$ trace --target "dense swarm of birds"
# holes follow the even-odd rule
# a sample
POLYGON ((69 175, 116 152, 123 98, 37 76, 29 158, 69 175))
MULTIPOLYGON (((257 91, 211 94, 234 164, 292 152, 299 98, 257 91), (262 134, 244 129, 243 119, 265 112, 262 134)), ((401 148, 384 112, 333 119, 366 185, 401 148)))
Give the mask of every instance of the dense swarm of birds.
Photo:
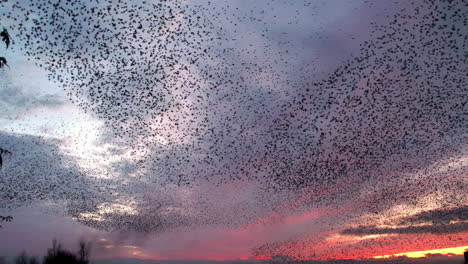
MULTIPOLYGON (((12 27, 25 43, 25 53, 50 72, 50 78, 61 83, 72 100, 85 109, 93 111, 106 120, 108 125, 113 127, 117 136, 131 136, 149 128, 145 121, 177 107, 171 87, 183 74, 190 74, 189 67, 196 64, 199 57, 210 57, 207 50, 209 41, 215 41, 213 27, 200 8, 191 10, 181 1, 144 1, 140 3, 104 1, 38 1, 33 3, 13 3, 11 9, 16 13, 21 12, 25 17, 12 14, 6 16, 14 20, 12 27)), ((197 90, 197 82, 193 81, 192 88, 197 90)))
MULTIPOLYGON (((289 113, 324 113, 317 119, 328 125, 318 130, 323 137, 320 143, 326 145, 328 153, 310 154, 310 160, 298 162, 293 171, 289 165, 277 175, 280 182, 284 182, 284 173, 292 173, 286 184, 294 188, 330 180, 347 183, 340 188, 349 188, 351 192, 364 193, 365 212, 377 213, 389 208, 397 202, 415 200, 419 197, 436 192, 444 185, 450 193, 446 207, 463 206, 467 201, 461 194, 468 189, 463 175, 466 165, 447 174, 442 174, 426 169, 419 173, 414 172, 435 164, 443 164, 450 155, 466 156, 468 119, 467 114, 468 85, 466 75, 468 68, 466 52, 468 48, 466 34, 463 29, 466 24, 467 9, 460 1, 424 1, 424 3, 398 12, 389 24, 375 26, 372 39, 365 41, 361 46, 361 54, 339 67, 327 78, 313 83, 306 89, 307 93, 298 95, 289 113), (414 177, 403 177, 407 173, 416 173, 414 177), (307 175, 315 175, 312 180, 307 175), (390 181, 385 184, 379 181, 390 181)), ((379 230, 372 225, 350 229, 357 234, 367 235, 404 233, 439 234, 466 232, 468 227, 465 223, 445 224, 406 228, 404 223, 399 227, 379 230)), ((309 250, 311 242, 319 244, 324 240, 307 237, 303 237, 295 240, 266 244, 255 249, 254 254, 260 256, 270 256, 287 252, 294 256, 310 258, 313 252, 309 250)), ((465 210, 449 211, 452 218, 459 218, 466 214, 465 210)), ((350 192, 344 190, 342 199, 332 200, 336 202, 350 197, 350 192)), ((434 216, 434 222, 439 218, 434 216)))
MULTIPOLYGON (((378 213, 396 203, 411 201, 441 188, 456 190, 449 198, 455 207, 466 203, 466 180, 460 179, 456 170, 449 177, 429 171, 416 173, 435 164, 447 162, 446 157, 462 155, 467 143, 467 105, 466 6, 460 1, 415 1, 396 13, 389 23, 374 24, 370 38, 362 42, 360 52, 323 77, 314 75, 314 62, 301 62, 294 43, 275 39, 269 29, 273 25, 262 21, 270 10, 259 10, 250 16, 230 17, 230 5, 208 3, 197 5, 182 1, 104 1, 35 0, 4 3, 15 39, 25 44, 24 53, 51 74, 50 78, 63 86, 72 102, 104 121, 118 142, 131 149, 132 157, 118 165, 122 175, 119 179, 89 179, 82 173, 72 172, 74 184, 81 187, 70 190, 60 185, 71 179, 46 175, 37 183, 35 194, 16 191, 14 171, 27 178, 29 172, 16 166, 2 182, 2 201, 66 198, 72 193, 75 199, 68 199, 68 213, 88 225, 108 230, 130 229, 147 232, 194 225, 212 225, 241 226, 269 213, 285 216, 293 210, 309 210, 322 206, 338 207, 352 200, 364 203, 351 214, 378 213), (226 202, 232 212, 224 212, 217 199, 228 197, 209 194, 219 188, 240 182, 258 184, 258 188, 246 197, 238 197, 226 202), (300 206, 286 209, 281 207, 287 199, 298 199, 304 194, 319 193, 325 189, 332 189, 328 193, 300 200, 300 206), (261 38, 250 38, 236 31, 245 19, 257 26, 252 32, 261 38), (178 191, 192 190, 192 198, 198 196, 196 205, 180 198, 178 191), (170 189, 170 195, 154 194, 155 185, 170 189), (402 177, 411 172, 415 177, 402 177), (263 42, 257 49, 255 41, 263 42)), ((253 250, 256 255, 287 254, 292 241, 270 243, 253 250)), ((5 29, 1 34, 8 47, 10 37, 5 29)), ((50 165, 44 162, 39 169, 45 175, 50 165)), ((53 157, 41 157, 41 161, 51 162, 53 157)), ((298 23, 298 16, 294 16, 291 23, 298 23)))

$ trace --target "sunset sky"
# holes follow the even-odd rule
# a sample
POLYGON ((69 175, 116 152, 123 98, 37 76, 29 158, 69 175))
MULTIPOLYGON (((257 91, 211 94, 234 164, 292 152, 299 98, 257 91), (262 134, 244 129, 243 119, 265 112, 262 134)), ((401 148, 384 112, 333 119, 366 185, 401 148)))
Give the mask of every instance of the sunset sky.
POLYGON ((0 216, 13 215, 13 221, 0 223, 0 256, 14 256, 24 249, 31 255, 43 255, 55 237, 70 249, 82 237, 92 242, 94 259, 135 258, 161 260, 232 260, 269 259, 277 255, 312 260, 423 257, 427 254, 461 255, 468 247, 468 123, 467 45, 465 32, 467 9, 461 1, 316 0, 312 1, 179 0, 113 1, 24 0, 1 3, 2 27, 7 28, 13 40, 10 48, 0 43, 0 56, 7 58, 9 67, 0 68, 0 146, 14 154, 4 156, 0 176, 0 216))

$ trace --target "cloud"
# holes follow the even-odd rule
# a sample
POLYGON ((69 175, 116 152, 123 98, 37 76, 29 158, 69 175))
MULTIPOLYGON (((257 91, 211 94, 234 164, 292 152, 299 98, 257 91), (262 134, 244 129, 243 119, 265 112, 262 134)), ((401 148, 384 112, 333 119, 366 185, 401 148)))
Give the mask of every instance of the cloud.
POLYGON ((12 81, 12 77, 3 71, 1 74, 2 76, 2 81, 0 87, 0 118, 11 119, 16 119, 41 108, 50 108, 54 109, 58 107, 63 106, 66 102, 66 98, 56 95, 48 94, 50 95, 39 95, 28 92, 23 86, 15 85, 12 81))
POLYGON ((3 208, 12 208, 51 200, 56 201, 73 201, 85 203, 85 201, 92 202, 102 191, 98 191, 98 187, 88 178, 83 174, 73 158, 66 155, 60 149, 61 141, 56 139, 8 133, 0 131, 0 146, 11 151, 13 154, 4 158, 4 165, 1 172, 0 183, 1 192, 0 199, 3 208))
POLYGON ((453 221, 468 221, 468 206, 460 206, 462 207, 448 208, 444 208, 422 212, 410 217, 405 218, 400 224, 416 224, 430 222, 434 224, 448 224, 453 221))
MULTIPOLYGON (((24 31, 34 35, 46 33, 50 42, 56 39, 59 44, 50 48, 37 47, 47 68, 71 93, 70 98, 81 107, 92 112, 107 124, 102 133, 113 132, 108 138, 96 138, 97 143, 82 153, 88 158, 66 156, 61 149, 63 142, 2 133, 2 143, 16 153, 5 167, 6 176, 2 180, 2 202, 13 204, 29 203, 38 199, 66 200, 68 215, 89 226, 106 230, 135 230, 140 233, 165 232, 180 228, 215 228, 236 229, 264 221, 271 226, 288 219, 288 215, 300 215, 323 207, 339 213, 297 225, 275 237, 265 235, 268 245, 257 247, 261 252, 290 253, 293 242, 295 253, 301 254, 318 240, 311 239, 294 244, 299 236, 324 235, 329 230, 336 230, 366 214, 379 214, 397 205, 415 203, 419 208, 434 203, 463 203, 467 199, 457 185, 464 180, 460 168, 442 173, 433 168, 435 164, 450 163, 449 158, 463 156, 467 144, 464 93, 463 49, 457 48, 465 37, 436 17, 447 17, 456 29, 461 20, 456 14, 458 3, 444 2, 446 8, 432 12, 431 2, 405 3, 406 11, 392 5, 389 17, 394 18, 363 29, 353 12, 361 5, 349 6, 341 19, 320 14, 320 7, 289 6, 287 2, 276 3, 271 11, 270 3, 256 4, 243 13, 219 2, 216 8, 202 6, 199 21, 210 18, 207 24, 213 40, 196 37, 183 41, 193 28, 186 24, 179 34, 150 46, 145 32, 136 32, 140 39, 131 38, 137 23, 124 19, 116 27, 92 14, 93 7, 107 19, 117 15, 130 16, 116 6, 89 6, 89 2, 76 2, 77 8, 56 8, 57 16, 67 17, 54 27, 53 15, 39 21, 42 31, 23 23, 24 31), (140 53, 136 46, 159 50, 159 45, 189 45, 198 42, 191 56, 140 53), (291 14, 300 14, 306 22, 296 27, 293 36, 284 36, 292 24, 303 20, 273 13, 286 10, 291 14), (311 33, 299 28, 313 25, 327 24, 311 33), (254 11, 270 22, 246 18, 254 11), (79 37, 66 36, 61 28, 72 28, 79 37), (352 16, 354 23, 345 34, 340 31, 352 16), (78 23, 67 14, 82 9, 88 13, 75 16, 78 23), (91 155, 100 146, 106 146, 105 155, 91 155), (439 194, 440 201, 423 200, 430 194, 439 194), (348 33, 362 36, 348 45, 348 33), (82 168, 101 163, 96 173, 82 168), (323 43, 315 34, 331 38, 323 43), (316 21, 308 15, 313 11, 320 19, 316 21), (355 51, 359 42, 361 49, 351 57, 350 51, 355 51), (333 65, 326 69, 315 69, 325 64, 333 65), (200 57, 197 63, 189 61, 196 56, 200 57), (321 52, 317 62, 313 52, 321 52), (450 39, 436 37, 451 34, 450 39), (421 7, 421 13, 410 14, 421 7), (94 31, 101 25, 107 29, 94 31)), ((464 223, 439 225, 435 220, 432 225, 381 229, 369 222, 356 229, 345 229, 347 233, 445 234, 467 229, 464 223)), ((60 98, 47 97, 34 101, 22 90, 7 88, 5 104, 20 109, 23 105, 60 106, 60 98)), ((147 22, 171 12, 194 11, 183 8, 172 11, 170 4, 157 9, 156 15, 143 4, 141 8, 127 8, 147 22)), ((46 0, 40 7, 22 3, 27 11, 39 16, 49 8, 46 0)), ((421 214, 408 222, 424 222, 429 216, 421 214)), ((443 213, 436 214, 444 224, 447 218, 443 213)), ((335 5, 330 5, 328 12, 335 15, 335 5)), ((33 47, 27 53, 37 52, 33 47)))
POLYGON ((455 223, 453 224, 437 224, 418 226, 401 227, 393 228, 384 228, 373 226, 363 226, 355 228, 351 228, 343 230, 340 234, 351 235, 364 235, 387 234, 422 234, 426 233, 439 234, 448 234, 455 233, 464 232, 468 231, 468 223, 455 223))
POLYGON ((397 257, 385 259, 362 259, 358 260, 354 259, 346 259, 316 260, 303 260, 299 261, 278 259, 279 260, 266 260, 262 261, 258 260, 234 261, 170 261, 159 261, 131 259, 117 259, 95 260, 95 264, 126 264, 130 263, 139 264, 253 264, 251 263, 260 264, 336 264, 385 264, 390 262, 393 263, 416 264, 437 264, 441 263, 450 264, 460 264, 463 260, 463 256, 430 255, 426 256, 428 257, 414 259, 405 257, 397 257))
POLYGON ((357 235, 361 236, 366 235, 389 234, 422 234, 426 233, 437 234, 447 234, 464 232, 468 231, 468 206, 461 206, 463 207, 451 208, 444 208, 426 211, 417 214, 403 219, 399 224, 402 227, 378 227, 373 225, 344 229, 340 234, 349 235, 357 235))

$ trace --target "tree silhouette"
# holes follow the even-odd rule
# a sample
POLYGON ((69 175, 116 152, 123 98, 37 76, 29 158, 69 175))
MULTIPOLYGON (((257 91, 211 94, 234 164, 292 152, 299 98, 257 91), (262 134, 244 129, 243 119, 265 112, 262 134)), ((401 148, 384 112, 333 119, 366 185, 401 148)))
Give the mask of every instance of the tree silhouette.
POLYGON ((78 259, 80 264, 88 264, 89 262, 89 258, 91 249, 91 245, 90 243, 86 243, 84 239, 80 239, 79 244, 78 259))
POLYGON ((69 251, 62 248, 61 244, 54 239, 52 244, 52 248, 48 249, 47 255, 43 258, 43 264, 89 264, 89 256, 91 247, 89 243, 86 243, 82 238, 79 242, 79 247, 78 254, 75 254, 69 251))
POLYGON ((18 256, 17 256, 14 263, 17 264, 28 264, 28 256, 27 256, 25 251, 24 251, 18 256))
POLYGON ((40 263, 37 257, 30 257, 29 260, 29 264, 40 264, 40 263))
POLYGON ((39 264, 39 259, 38 261, 37 257, 28 257, 25 251, 23 251, 19 256, 15 258, 14 264, 39 264))

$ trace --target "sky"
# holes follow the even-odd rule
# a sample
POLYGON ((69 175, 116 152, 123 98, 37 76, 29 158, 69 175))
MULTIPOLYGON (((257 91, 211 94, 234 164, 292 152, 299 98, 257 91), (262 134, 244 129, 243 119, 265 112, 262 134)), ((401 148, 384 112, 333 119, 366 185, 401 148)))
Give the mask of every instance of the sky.
POLYGON ((26 1, 1 3, 2 23, 14 40, 9 48, 0 48, 10 67, 0 68, 0 146, 14 153, 6 156, 0 172, 0 215, 13 215, 14 221, 0 224, 0 256, 14 256, 24 249, 31 255, 42 255, 55 237, 71 249, 81 236, 92 242, 94 259, 131 258, 162 260, 228 260, 267 259, 280 255, 295 259, 330 260, 387 257, 420 257, 426 254, 462 254, 468 247, 468 146, 466 37, 462 33, 467 9, 458 1, 367 1, 363 0, 269 1, 154 1, 26 1))

